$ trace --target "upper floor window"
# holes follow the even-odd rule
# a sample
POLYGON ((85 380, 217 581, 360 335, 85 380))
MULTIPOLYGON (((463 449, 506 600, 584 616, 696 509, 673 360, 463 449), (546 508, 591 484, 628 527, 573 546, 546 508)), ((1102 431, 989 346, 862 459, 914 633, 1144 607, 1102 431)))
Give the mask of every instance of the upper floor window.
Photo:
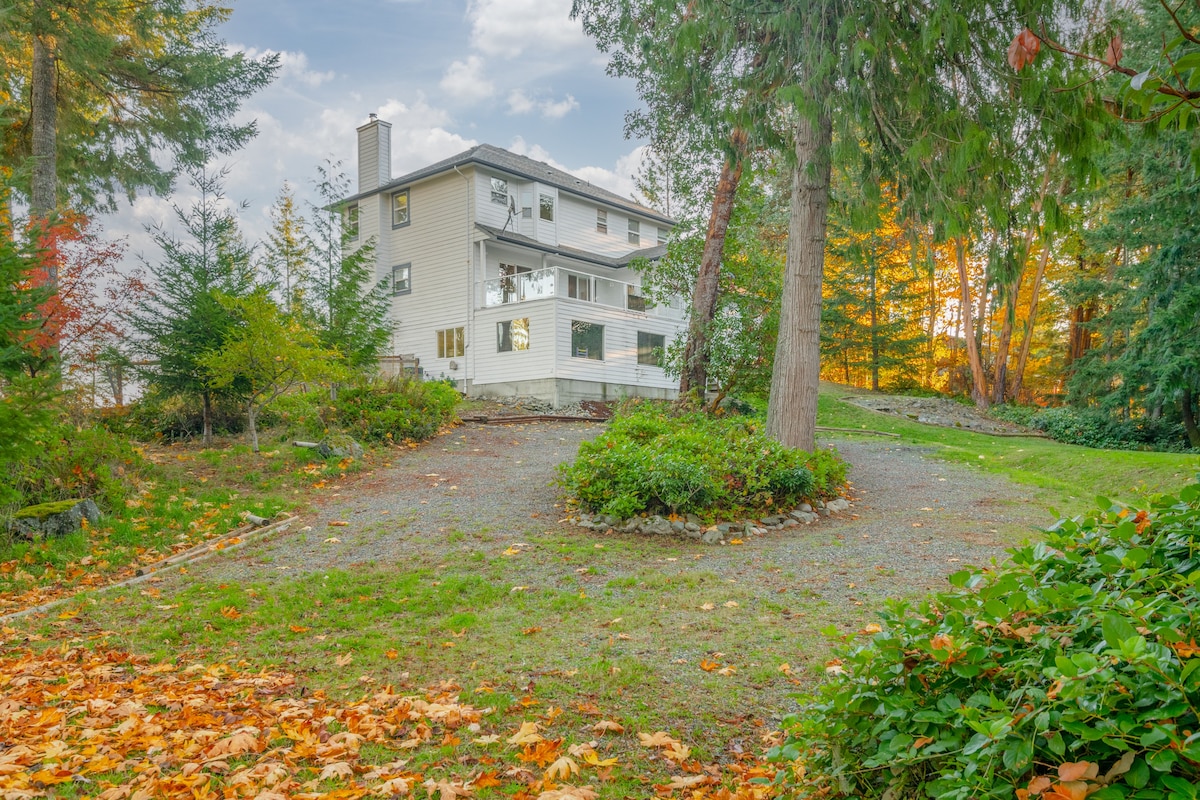
POLYGON ((546 194, 539 194, 539 215, 541 220, 549 221, 553 222, 555 218, 554 213, 554 198, 546 194))
POLYGON ((397 227, 407 225, 410 221, 409 196, 409 192, 407 189, 392 195, 392 221, 393 227, 397 227))
POLYGON ((492 202, 504 205, 508 205, 508 185, 506 180, 500 178, 492 177, 490 180, 490 198, 492 202))
POLYGON ((596 230, 601 233, 608 233, 608 215, 606 210, 598 209, 597 211, 596 226, 596 230))
POLYGON ((628 240, 629 244, 640 245, 640 222, 636 220, 630 219, 628 223, 628 240))
POLYGON ((346 230, 347 236, 351 239, 357 239, 359 235, 359 208, 358 204, 352 204, 347 207, 346 214, 346 230))
POLYGON ((411 263, 394 266, 392 270, 392 291, 393 295, 401 295, 411 293, 411 263))
POLYGON ((657 243, 661 245, 665 245, 668 241, 669 232, 667 228, 659 227, 657 229, 657 243))

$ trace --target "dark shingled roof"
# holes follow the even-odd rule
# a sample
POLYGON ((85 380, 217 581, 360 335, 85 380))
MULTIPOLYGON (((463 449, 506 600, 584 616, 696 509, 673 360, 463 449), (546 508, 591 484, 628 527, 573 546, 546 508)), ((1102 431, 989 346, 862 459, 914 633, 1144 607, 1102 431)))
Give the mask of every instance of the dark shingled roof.
POLYGON ((666 253, 666 245, 659 245, 634 251, 618 257, 611 257, 567 246, 550 245, 512 231, 497 229, 477 222, 475 227, 499 241, 522 246, 548 253, 613 268, 627 267, 634 259, 643 258, 650 260, 662 258, 666 253))
POLYGON ((374 190, 358 193, 343 202, 351 202, 382 192, 387 192, 452 169, 470 164, 488 167, 529 180, 533 180, 555 186, 561 190, 624 209, 667 224, 674 224, 674 220, 631 200, 599 187, 545 163, 487 144, 481 144, 471 149, 397 178, 374 190))

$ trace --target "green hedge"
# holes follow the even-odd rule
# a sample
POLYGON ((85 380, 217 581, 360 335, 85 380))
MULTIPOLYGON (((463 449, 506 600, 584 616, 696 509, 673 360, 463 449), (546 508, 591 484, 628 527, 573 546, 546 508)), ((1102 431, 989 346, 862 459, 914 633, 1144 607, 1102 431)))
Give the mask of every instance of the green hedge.
POLYGON ((445 381, 425 381, 395 378, 388 379, 379 378, 340 388, 334 405, 335 414, 331 422, 360 441, 375 443, 400 442, 406 440, 420 441, 431 437, 455 418, 456 409, 461 397, 453 383, 445 381))
POLYGON ((1055 525, 1045 542, 1014 549, 1011 563, 995 570, 957 573, 950 579, 955 588, 913 607, 895 602, 881 614, 881 624, 864 630, 866 644, 841 652, 827 668, 832 677, 803 712, 784 721, 789 739, 769 756, 792 767, 778 773, 790 793, 800 797, 1024 798, 1030 796, 1194 800, 1200 780, 1200 524, 1200 487, 1197 483, 1136 513, 1100 498, 1095 513, 1055 525))
POLYGON ((692 513, 711 518, 794 509, 801 501, 834 496, 845 482, 846 466, 833 451, 822 450, 811 453, 785 448, 765 435, 759 419, 737 416, 717 417, 660 403, 640 402, 622 408, 605 433, 593 441, 581 444, 577 460, 560 468, 560 482, 566 492, 590 510, 625 518, 644 512, 692 513))

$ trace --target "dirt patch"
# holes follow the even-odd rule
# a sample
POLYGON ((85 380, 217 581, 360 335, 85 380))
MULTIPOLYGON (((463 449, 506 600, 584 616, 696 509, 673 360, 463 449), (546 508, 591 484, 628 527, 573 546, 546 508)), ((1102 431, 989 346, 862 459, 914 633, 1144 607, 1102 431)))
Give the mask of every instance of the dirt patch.
POLYGON ((844 397, 842 401, 877 412, 893 414, 926 424, 992 434, 1041 436, 1040 433, 1016 424, 992 418, 975 408, 947 398, 927 397, 912 397, 900 395, 856 395, 844 397))

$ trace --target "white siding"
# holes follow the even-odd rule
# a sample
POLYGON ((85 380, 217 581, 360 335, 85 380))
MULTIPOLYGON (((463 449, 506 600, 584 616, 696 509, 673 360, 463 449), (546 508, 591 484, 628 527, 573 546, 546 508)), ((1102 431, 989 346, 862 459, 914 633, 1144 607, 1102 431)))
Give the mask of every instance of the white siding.
POLYGON ((553 375, 556 347, 554 313, 554 300, 546 300, 500 306, 479 311, 476 315, 476 341, 474 381, 476 385, 544 379, 553 375), (529 318, 530 348, 524 351, 498 352, 497 325, 500 321, 529 318))
MULTIPOLYGON (((475 205, 477 215, 476 222, 503 230, 507 224, 509 230, 513 230, 513 223, 509 222, 507 203, 502 204, 491 201, 491 177, 497 177, 507 181, 508 185, 508 195, 517 199, 519 205, 519 192, 515 181, 500 173, 477 171, 475 182, 475 205)), ((521 212, 518 207, 517 217, 521 212)))
POLYGON ((661 367, 637 364, 637 332, 642 331, 664 335, 668 346, 683 330, 682 323, 630 314, 621 311, 569 300, 559 300, 555 377, 671 389, 677 387, 677 381, 666 375, 661 367), (604 361, 571 357, 571 324, 574 320, 604 325, 604 361))
MULTIPOLYGON (((411 293, 392 297, 392 312, 395 325, 393 353, 416 354, 427 375, 437 377, 443 374, 456 379, 466 378, 466 358, 437 358, 436 331, 450 328, 467 327, 471 297, 470 288, 473 277, 469 260, 475 231, 467 226, 469 196, 465 178, 452 172, 409 187, 410 224, 392 229, 390 213, 390 197, 384 196, 384 229, 378 263, 381 270, 390 276, 393 265, 411 263, 411 293), (457 362, 458 370, 450 370, 449 362, 457 362)), ((466 343, 469 352, 472 345, 469 334, 466 343)), ((469 179, 472 171, 464 170, 469 179)))

